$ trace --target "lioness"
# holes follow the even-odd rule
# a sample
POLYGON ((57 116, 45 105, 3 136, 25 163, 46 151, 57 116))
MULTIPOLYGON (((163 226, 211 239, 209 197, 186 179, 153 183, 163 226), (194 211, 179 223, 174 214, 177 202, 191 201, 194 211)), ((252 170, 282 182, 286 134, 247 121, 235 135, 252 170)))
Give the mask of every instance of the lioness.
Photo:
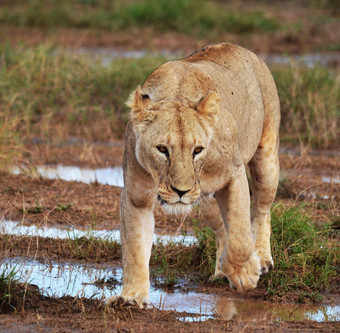
POLYGON ((279 177, 278 155, 280 110, 276 86, 268 68, 256 55, 244 48, 228 43, 206 46, 185 59, 167 62, 156 69, 131 95, 127 103, 131 110, 126 132, 126 142, 123 165, 125 186, 121 195, 121 236, 123 259, 123 287, 121 297, 126 300, 133 300, 141 304, 149 302, 149 264, 154 226, 153 210, 157 199, 166 211, 177 213, 189 210, 192 205, 202 201, 202 211, 216 234, 217 244, 217 255, 215 276, 224 275, 239 292, 255 288, 261 274, 269 271, 273 266, 270 245, 270 208, 275 196, 279 177), (253 202, 250 213, 250 195, 246 173, 246 164, 250 168, 253 202))

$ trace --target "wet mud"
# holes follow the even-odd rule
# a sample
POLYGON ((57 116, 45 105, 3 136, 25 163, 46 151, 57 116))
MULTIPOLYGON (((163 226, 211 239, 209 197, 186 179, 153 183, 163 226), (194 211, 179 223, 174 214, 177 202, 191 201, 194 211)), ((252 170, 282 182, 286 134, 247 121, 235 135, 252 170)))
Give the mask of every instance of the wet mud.
MULTIPOLYGON (((39 143, 29 147, 40 160, 36 159, 28 169, 25 163, 12 169, 10 173, 1 173, 0 192, 1 223, 0 230, 1 269, 18 271, 26 301, 17 306, 17 314, 11 309, 1 309, 0 314, 1 327, 9 332, 26 331, 117 331, 156 331, 160 329, 182 331, 238 331, 333 332, 338 331, 339 313, 339 297, 338 293, 325 295, 322 303, 317 305, 295 303, 294 295, 288 296, 280 303, 266 301, 266 290, 260 286, 256 290, 239 297, 226 285, 196 284, 191 281, 181 280, 174 289, 163 289, 152 279, 151 297, 153 308, 147 310, 116 303, 113 307, 104 307, 101 301, 104 297, 119 294, 121 286, 121 252, 119 244, 119 201, 122 183, 121 163, 123 142, 91 144, 90 151, 88 143, 74 141, 71 145, 47 145, 39 143), (117 240, 117 245, 108 246, 105 240, 117 240), (80 154, 79 151, 85 151, 84 145, 91 154, 80 154)), ((334 212, 338 211, 340 187, 339 180, 339 159, 335 152, 310 153, 283 146, 280 153, 281 177, 277 201, 290 202, 309 202, 310 212, 321 223, 326 220, 329 204, 334 212)), ((203 224, 199 209, 194 209, 191 215, 181 218, 165 215, 158 206, 156 210, 156 235, 153 242, 177 240, 185 247, 194 244, 192 218, 203 224)))

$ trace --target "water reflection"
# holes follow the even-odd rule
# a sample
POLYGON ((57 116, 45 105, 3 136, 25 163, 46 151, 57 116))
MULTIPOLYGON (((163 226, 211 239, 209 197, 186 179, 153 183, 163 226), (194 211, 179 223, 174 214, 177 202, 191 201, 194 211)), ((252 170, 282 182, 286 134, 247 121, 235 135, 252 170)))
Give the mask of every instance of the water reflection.
MULTIPOLYGON (((201 321, 216 317, 227 320, 236 319, 245 322, 299 320, 297 321, 311 320, 320 322, 325 321, 340 321, 340 306, 309 306, 305 305, 264 302, 242 298, 233 299, 212 294, 192 292, 187 293, 178 291, 171 293, 151 287, 150 294, 150 300, 154 306, 163 310, 174 310, 188 313, 188 315, 179 316, 177 320, 188 321, 201 321)), ((72 263, 59 264, 54 262, 42 263, 30 260, 24 260, 19 258, 5 259, 0 267, 0 273, 8 274, 14 269, 17 278, 39 287, 41 293, 46 296, 60 297, 65 296, 82 297, 98 299, 120 294, 121 290, 122 270, 118 267, 111 267, 100 265, 84 265, 72 263)))
POLYGON ((262 301, 236 299, 232 300, 225 298, 218 300, 215 310, 215 313, 226 320, 230 320, 236 317, 240 320, 251 322, 266 321, 287 321, 291 320, 298 321, 311 320, 320 322, 323 321, 340 321, 340 306, 309 306, 301 304, 288 304, 265 302, 260 302, 262 301))

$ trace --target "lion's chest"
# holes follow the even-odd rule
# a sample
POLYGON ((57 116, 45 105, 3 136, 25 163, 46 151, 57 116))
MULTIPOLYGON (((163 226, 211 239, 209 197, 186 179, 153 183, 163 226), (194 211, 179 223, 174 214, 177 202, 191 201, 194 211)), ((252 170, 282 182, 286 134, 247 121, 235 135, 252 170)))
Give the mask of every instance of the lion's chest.
POLYGON ((219 190, 227 185, 231 178, 232 172, 231 164, 225 161, 215 161, 215 163, 206 163, 200 175, 200 186, 203 193, 211 193, 219 190))
POLYGON ((207 177, 203 177, 200 182, 201 188, 202 193, 212 193, 217 191, 226 186, 227 183, 229 182, 230 178, 225 175, 214 175, 216 176, 207 177))

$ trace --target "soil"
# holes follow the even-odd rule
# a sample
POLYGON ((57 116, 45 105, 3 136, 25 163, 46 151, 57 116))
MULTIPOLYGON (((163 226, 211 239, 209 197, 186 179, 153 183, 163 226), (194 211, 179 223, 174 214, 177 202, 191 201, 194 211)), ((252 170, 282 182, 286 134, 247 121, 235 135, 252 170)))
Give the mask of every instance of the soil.
MULTIPOLYGON (((193 315, 173 311, 149 310, 142 310, 129 306, 102 307, 99 301, 66 297, 59 299, 44 297, 37 293, 34 286, 29 286, 25 303, 18 303, 17 312, 4 309, 0 311, 0 327, 7 332, 49 331, 68 332, 87 331, 92 332, 110 331, 119 332, 164 330, 169 331, 226 331, 237 332, 241 331, 324 332, 338 332, 337 322, 326 322, 320 323, 305 321, 274 322, 246 316, 230 321, 212 319, 195 323, 184 322, 177 319, 193 315)), ((65 227, 107 229, 119 229, 119 200, 121 189, 113 186, 43 179, 38 176, 0 173, 0 201, 1 217, 30 224, 65 227)), ((287 152, 280 155, 281 171, 287 180, 278 195, 277 201, 292 202, 299 200, 311 203, 310 212, 321 223, 328 219, 331 213, 337 215, 339 210, 340 183, 322 183, 322 176, 339 178, 339 159, 336 152, 326 152, 298 151, 282 145, 282 150, 287 152), (326 194, 333 200, 321 199, 326 194)), ((120 248, 108 250, 103 246, 88 247, 86 258, 74 253, 66 240, 9 236, 2 235, 0 239, 2 256, 9 257, 24 256, 46 261, 53 260, 75 262, 119 264, 121 255, 120 248)), ((48 164, 78 165, 83 167, 116 166, 121 164, 124 143, 118 140, 109 144, 99 144, 77 143, 70 145, 57 145, 35 144, 24 148, 31 153, 31 165, 48 164)), ((196 211, 185 220, 167 216, 158 208, 156 214, 156 230, 160 233, 177 233, 182 226, 191 232, 190 218, 201 220, 200 212, 196 211)), ((194 287, 206 293, 232 295, 232 291, 226 286, 203 285, 194 287)), ((266 290, 260 286, 256 290, 247 294, 247 298, 266 299, 266 290)), ((327 295, 323 301, 332 304, 338 300, 338 296, 327 295)), ((288 295, 279 301, 290 302, 296 299, 295 295, 288 295)), ((89 245, 84 238, 78 241, 85 247, 89 245)))
POLYGON ((93 300, 75 299, 67 297, 59 299, 41 297, 35 295, 17 315, 0 314, 1 327, 7 332, 30 332, 34 331, 41 332, 143 332, 157 332, 161 331, 170 332, 220 332, 224 331, 231 332, 262 332, 266 331, 285 332, 338 332, 338 327, 337 323, 327 322, 322 323, 291 321, 281 323, 262 321, 236 321, 210 320, 196 323, 182 322, 177 319, 181 317, 191 317, 186 313, 179 313, 172 311, 163 311, 155 309, 149 310, 141 310, 135 307, 119 305, 113 308, 102 308, 100 303, 93 300))

